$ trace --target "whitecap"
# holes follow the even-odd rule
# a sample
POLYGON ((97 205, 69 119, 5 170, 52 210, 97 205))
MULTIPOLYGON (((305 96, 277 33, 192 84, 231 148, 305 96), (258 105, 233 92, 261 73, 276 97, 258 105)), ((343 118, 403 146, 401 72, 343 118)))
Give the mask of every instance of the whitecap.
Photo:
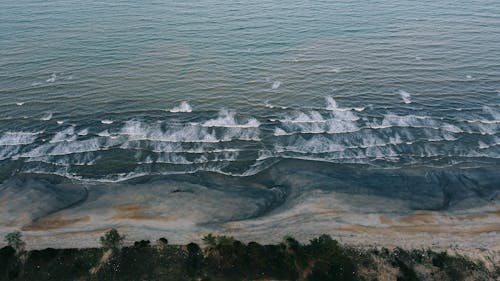
POLYGON ((272 89, 275 90, 279 88, 281 84, 281 82, 279 81, 274 81, 272 85, 272 89))
POLYGON ((248 123, 242 124, 238 123, 235 116, 235 112, 225 110, 221 110, 219 113, 217 118, 209 120, 201 124, 204 127, 225 127, 248 128, 255 128, 260 126, 260 122, 254 118, 249 118, 247 122, 248 123))
POLYGON ((490 146, 481 141, 478 141, 478 145, 480 149, 485 149, 490 147, 490 146))
POLYGON ((334 98, 330 96, 326 96, 325 99, 326 104, 326 108, 324 109, 331 111, 352 111, 352 110, 360 112, 365 110, 365 107, 361 107, 345 108, 339 107, 337 103, 334 98))
POLYGON ((96 135, 103 137, 107 137, 111 136, 111 135, 108 130, 105 130, 100 132, 96 135))
POLYGON ((334 134, 342 133, 346 133, 355 132, 360 130, 358 126, 353 122, 343 120, 339 120, 331 119, 333 120, 328 120, 327 124, 326 122, 327 127, 326 132, 329 133, 336 133, 334 134))
POLYGON ((275 136, 281 136, 288 135, 288 133, 284 130, 280 128, 276 127, 278 128, 275 128, 274 133, 275 136))
POLYGON ((36 139, 38 134, 40 133, 36 132, 37 133, 29 132, 5 132, 0 139, 0 145, 7 146, 24 145, 33 143, 36 139))
POLYGON ((111 124, 115 121, 109 120, 101 120, 101 123, 104 124, 111 124))
POLYGON ((441 123, 435 120, 431 117, 427 116, 407 115, 401 116, 393 114, 388 114, 384 116, 381 124, 369 124, 369 128, 378 129, 394 127, 402 127, 425 128, 431 128, 431 129, 447 131, 454 133, 460 133, 464 131, 462 129, 454 125, 446 123, 441 123))
POLYGON ((311 112, 303 113, 305 112, 300 112, 296 113, 296 116, 291 118, 289 117, 285 117, 287 118, 278 120, 282 123, 325 123, 326 121, 319 112, 315 111, 309 111, 311 112))
POLYGON ((53 114, 50 112, 46 113, 39 119, 43 121, 48 121, 52 119, 53 114))
POLYGON ((80 136, 85 136, 87 135, 89 131, 88 132, 88 128, 87 128, 80 130, 77 134, 80 136))
POLYGON ((51 77, 47 79, 46 82, 51 83, 55 82, 57 77, 55 73, 54 73, 50 76, 51 77))
POLYGON ((500 112, 496 111, 490 107, 488 106, 483 106, 482 111, 489 114, 493 117, 494 120, 490 120, 494 122, 500 121, 500 112))
MULTIPOLYGON (((162 124, 149 125, 138 121, 127 121, 119 134, 126 135, 128 136, 129 140, 144 140, 170 142, 203 143, 207 143, 228 142, 236 139, 243 140, 250 140, 254 141, 259 140, 259 130, 254 128, 256 125, 248 124, 241 125, 223 124, 220 126, 229 128, 220 131, 197 125, 190 125, 167 127, 166 130, 162 128, 162 124), (218 137, 216 131, 220 132, 218 137)), ((207 124, 211 126, 216 124, 207 124)))
POLYGON ((462 129, 456 126, 451 124, 446 124, 446 123, 441 126, 442 131, 443 130, 448 131, 454 133, 462 133, 463 131, 462 129))
POLYGON ((400 90, 399 93, 401 97, 402 98, 404 103, 407 104, 411 103, 411 94, 403 90, 400 90))
POLYGON ((105 146, 102 146, 97 138, 88 139, 80 141, 64 142, 51 143, 39 146, 28 152, 19 156, 22 157, 28 157, 30 158, 48 156, 56 156, 73 154, 80 153, 97 151, 109 149, 105 146))
POLYGON ((299 136, 291 145, 283 147, 284 151, 294 152, 301 153, 311 153, 315 154, 322 153, 326 153, 344 151, 346 147, 336 142, 335 142, 328 138, 322 135, 315 135, 315 136, 307 140, 299 136))
POLYGON ((277 108, 281 109, 285 110, 283 109, 288 109, 288 107, 284 106, 274 105, 270 104, 267 100, 264 104, 265 107, 272 109, 277 108))
POLYGON ((160 154, 159 154, 155 162, 157 163, 172 164, 183 164, 181 165, 193 164, 193 162, 187 160, 184 156, 176 154, 168 153, 162 153, 160 154))
POLYGON ((67 128, 62 131, 56 133, 52 139, 51 138, 50 143, 63 142, 70 142, 76 140, 76 136, 75 134, 74 127, 72 126, 67 128))
POLYGON ((256 160, 256 161, 260 161, 271 158, 275 157, 275 152, 268 150, 259 150, 258 152, 258 156, 256 160))
POLYGON ((25 102, 16 102, 16 105, 20 106, 24 105, 25 102))
POLYGON ((184 101, 182 101, 178 106, 171 108, 173 109, 168 110, 173 113, 183 112, 186 113, 192 112, 192 108, 190 104, 188 102, 184 101))
POLYGON ((327 96, 326 98, 325 96, 326 105, 327 103, 326 109, 329 110, 334 110, 338 109, 338 107, 337 103, 333 97, 329 96, 327 96))

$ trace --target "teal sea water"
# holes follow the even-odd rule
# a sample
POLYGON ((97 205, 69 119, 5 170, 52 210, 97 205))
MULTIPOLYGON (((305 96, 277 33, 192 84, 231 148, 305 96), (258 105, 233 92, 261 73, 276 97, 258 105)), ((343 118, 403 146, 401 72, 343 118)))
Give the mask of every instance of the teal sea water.
MULTIPOLYGON (((311 177, 311 182, 342 182, 333 186, 347 192, 363 187, 377 194, 393 196, 404 188, 406 197, 423 193, 430 198, 439 195, 439 202, 427 208, 447 208, 453 200, 471 192, 483 200, 496 200, 500 182, 500 2, 489 0, 459 2, 450 0, 436 1, 343 0, 337 1, 218 1, 145 1, 127 0, 83 1, 1 0, 0 5, 0 180, 5 189, 16 179, 37 178, 71 180, 75 185, 110 184, 131 181, 146 182, 154 178, 183 180, 208 185, 223 178, 228 184, 234 180, 250 185, 257 182, 271 189, 288 185, 279 178, 301 172, 311 177)), ((268 196, 267 191, 261 190, 248 196, 268 196)))

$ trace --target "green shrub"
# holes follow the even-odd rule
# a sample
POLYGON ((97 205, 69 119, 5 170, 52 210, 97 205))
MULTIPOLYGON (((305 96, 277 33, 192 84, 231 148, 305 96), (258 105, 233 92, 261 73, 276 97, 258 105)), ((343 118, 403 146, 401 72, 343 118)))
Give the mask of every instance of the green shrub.
POLYGON ((17 231, 9 233, 5 236, 5 239, 6 243, 16 251, 16 253, 20 253, 24 251, 25 247, 25 243, 22 239, 22 235, 20 231, 17 231))
POLYGON ((124 236, 120 235, 117 230, 113 228, 102 236, 100 237, 100 241, 103 248, 110 249, 117 249, 121 247, 124 239, 124 236))

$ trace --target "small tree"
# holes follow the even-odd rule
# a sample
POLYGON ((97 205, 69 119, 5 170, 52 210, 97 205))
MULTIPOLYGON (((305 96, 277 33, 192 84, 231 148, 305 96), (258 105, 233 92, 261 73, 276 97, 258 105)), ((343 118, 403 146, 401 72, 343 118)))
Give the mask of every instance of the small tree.
POLYGON ((187 245, 187 249, 188 255, 186 261, 186 266, 187 272, 189 276, 193 277, 200 273, 201 270, 203 265, 203 254, 200 247, 195 243, 190 243, 187 245))
POLYGON ((102 246, 107 249, 116 249, 120 248, 122 244, 125 237, 119 234, 117 230, 113 228, 100 237, 100 241, 102 246))
POLYGON ((215 236, 211 233, 209 233, 209 234, 203 237, 202 240, 205 245, 205 247, 210 248, 215 248, 217 244, 217 240, 216 236, 215 236))
POLYGON ((25 247, 25 243, 22 239, 22 235, 20 231, 14 231, 16 232, 8 233, 4 238, 8 245, 9 246, 13 248, 17 253, 19 253, 23 252, 25 247))

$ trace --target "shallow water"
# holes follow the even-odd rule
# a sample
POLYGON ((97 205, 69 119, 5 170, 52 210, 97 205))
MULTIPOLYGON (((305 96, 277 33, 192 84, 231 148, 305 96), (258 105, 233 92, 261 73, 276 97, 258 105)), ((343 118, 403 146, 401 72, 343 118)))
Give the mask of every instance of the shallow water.
POLYGON ((456 182, 455 189, 484 190, 476 194, 485 200, 493 200, 500 185, 497 176, 500 165, 500 7, 498 1, 373 1, 239 1, 227 3, 215 0, 199 2, 155 1, 69 1, 3 0, 0 5, 0 180, 4 182, 29 175, 50 175, 72 179, 79 184, 120 182, 137 178, 212 173, 252 184, 259 175, 268 180, 270 189, 278 180, 268 169, 293 169, 298 165, 314 174, 326 172, 336 179, 343 168, 360 174, 347 173, 342 180, 346 190, 364 187, 389 195, 399 186, 409 186, 416 191, 434 189, 440 192, 423 192, 430 198, 438 198, 439 204, 419 205, 415 208, 447 208, 441 191, 456 182), (387 174, 397 177, 387 190, 387 174), (419 179, 404 180, 408 170, 419 179))

